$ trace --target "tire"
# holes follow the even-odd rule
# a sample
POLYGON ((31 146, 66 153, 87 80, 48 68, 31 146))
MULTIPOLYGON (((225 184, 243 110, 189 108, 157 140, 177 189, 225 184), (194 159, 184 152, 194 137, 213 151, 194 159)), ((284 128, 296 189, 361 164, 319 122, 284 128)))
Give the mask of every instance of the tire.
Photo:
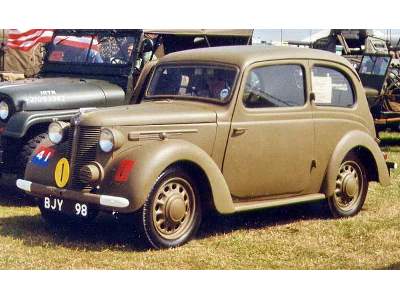
POLYGON ((45 144, 46 146, 50 146, 51 144, 50 140, 48 138, 48 134, 46 133, 40 133, 27 141, 24 145, 23 145, 21 153, 17 156, 19 157, 18 162, 18 174, 19 178, 24 178, 25 175, 25 171, 26 167, 34 152, 40 145, 45 144))
MULTIPOLYGON (((35 136, 24 143, 22 147, 21 152, 17 154, 15 169, 16 174, 18 179, 24 179, 26 167, 34 152, 40 145, 48 146, 53 145, 48 138, 47 133, 40 133, 35 136)), ((28 195, 24 192, 15 187, 15 185, 9 187, 10 192, 21 198, 21 200, 25 200, 27 205, 35 205, 35 201, 28 195)))
POLYGON ((194 237, 200 225, 202 212, 198 189, 194 180, 181 168, 171 167, 164 171, 157 179, 141 211, 142 217, 142 228, 151 246, 157 249, 177 247, 186 243, 194 237))
POLYGON ((355 153, 351 152, 344 158, 336 178, 336 184, 334 194, 328 198, 328 202, 330 210, 333 216, 337 218, 344 217, 350 217, 356 215, 361 210, 366 198, 369 183, 367 178, 366 169, 355 153))

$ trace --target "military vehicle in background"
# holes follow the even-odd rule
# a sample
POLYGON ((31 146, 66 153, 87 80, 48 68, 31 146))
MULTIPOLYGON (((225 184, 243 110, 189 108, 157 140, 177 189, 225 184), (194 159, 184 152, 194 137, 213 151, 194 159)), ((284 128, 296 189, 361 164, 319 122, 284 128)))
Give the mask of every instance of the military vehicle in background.
POLYGON ((98 107, 122 105, 130 102, 136 81, 139 76, 142 65, 142 51, 152 51, 152 43, 144 43, 143 30, 55 30, 52 40, 47 46, 43 64, 38 74, 33 78, 4 83, 0 84, 0 163, 1 181, 9 185, 13 184, 15 174, 24 174, 25 166, 32 152, 46 137, 47 128, 49 123, 56 119, 67 121, 83 107, 98 107))
POLYGON ((212 46, 246 44, 251 43, 252 30, 171 30, 167 31, 153 30, 93 30, 55 30, 52 41, 47 44, 43 64, 38 74, 33 78, 0 85, 0 183, 14 187, 16 175, 22 176, 26 165, 35 149, 47 138, 47 126, 54 120, 67 121, 82 108, 105 107, 137 103, 143 94, 141 88, 145 84, 154 64, 149 61, 175 51, 212 46))
POLYGON ((344 57, 349 60, 358 71, 366 92, 371 111, 376 126, 377 132, 388 128, 398 130, 400 129, 400 60, 400 39, 394 46, 393 41, 385 39, 385 37, 373 30, 363 29, 333 29, 325 36, 315 36, 308 42, 288 41, 289 45, 303 46, 333 52, 344 57))
POLYGON ((253 30, 216 30, 210 29, 188 30, 153 30, 149 29, 145 31, 145 37, 153 37, 156 50, 155 55, 159 58, 167 54, 179 51, 200 48, 233 45, 250 45, 252 41, 253 30))

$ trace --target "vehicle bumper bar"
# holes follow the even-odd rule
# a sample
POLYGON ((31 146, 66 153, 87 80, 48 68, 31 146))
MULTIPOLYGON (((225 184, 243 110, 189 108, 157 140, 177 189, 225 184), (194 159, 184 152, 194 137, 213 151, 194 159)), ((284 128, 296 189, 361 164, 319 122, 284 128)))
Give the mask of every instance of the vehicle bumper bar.
POLYGON ((31 194, 39 196, 47 196, 51 195, 57 197, 67 200, 76 201, 108 207, 115 208, 125 208, 129 206, 129 200, 125 198, 113 196, 79 192, 65 189, 61 189, 49 186, 47 186, 31 182, 26 180, 18 179, 16 182, 16 186, 20 189, 31 194))

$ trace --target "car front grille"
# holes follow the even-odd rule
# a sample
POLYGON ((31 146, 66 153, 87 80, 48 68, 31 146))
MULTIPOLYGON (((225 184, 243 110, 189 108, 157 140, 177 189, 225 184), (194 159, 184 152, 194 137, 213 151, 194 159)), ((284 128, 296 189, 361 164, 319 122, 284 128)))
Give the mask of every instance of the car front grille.
POLYGON ((69 185, 69 188, 76 190, 89 191, 93 189, 91 185, 81 182, 79 175, 81 168, 85 165, 96 160, 96 155, 98 142, 100 137, 100 127, 89 127, 80 126, 76 127, 71 127, 70 130, 68 146, 68 153, 70 162, 71 170, 71 177, 69 185))

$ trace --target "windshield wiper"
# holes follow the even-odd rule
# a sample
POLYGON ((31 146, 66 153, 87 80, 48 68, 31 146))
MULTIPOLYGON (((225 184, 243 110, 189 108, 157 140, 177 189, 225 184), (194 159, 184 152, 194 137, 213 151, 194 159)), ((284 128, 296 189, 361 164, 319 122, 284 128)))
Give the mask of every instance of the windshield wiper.
POLYGON ((56 45, 58 45, 63 42, 69 38, 71 37, 69 36, 65 37, 64 39, 62 39, 55 44, 56 45))

